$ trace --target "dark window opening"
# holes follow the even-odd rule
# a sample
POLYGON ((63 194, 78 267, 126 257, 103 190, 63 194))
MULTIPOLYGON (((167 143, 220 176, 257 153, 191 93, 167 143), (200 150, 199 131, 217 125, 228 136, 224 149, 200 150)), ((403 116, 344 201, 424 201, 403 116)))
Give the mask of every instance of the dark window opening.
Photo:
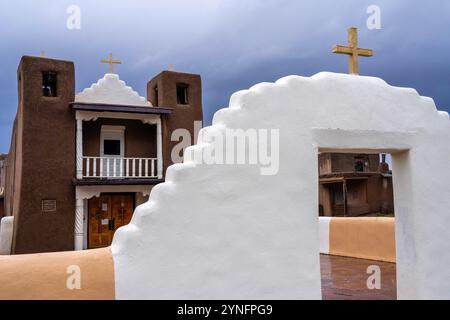
POLYGON ((121 155, 121 144, 120 140, 104 140, 104 155, 121 155))
POLYGON ((43 82, 42 86, 43 90, 43 96, 48 97, 56 97, 57 95, 57 73, 55 72, 43 72, 43 82))
POLYGON ((188 103, 188 86, 184 84, 177 84, 177 103, 180 105, 187 105, 188 103))
POLYGON ((355 163, 355 171, 358 172, 364 172, 364 169, 365 165, 363 161, 361 160, 357 160, 355 163))

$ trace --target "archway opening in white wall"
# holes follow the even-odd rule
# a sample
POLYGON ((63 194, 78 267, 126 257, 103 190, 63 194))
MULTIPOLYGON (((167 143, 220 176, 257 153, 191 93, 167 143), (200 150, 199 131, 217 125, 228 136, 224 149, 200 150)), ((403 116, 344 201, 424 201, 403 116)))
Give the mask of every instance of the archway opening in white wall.
POLYGON ((396 299, 396 258, 394 188, 392 167, 393 157, 387 150, 357 149, 320 149, 318 153, 318 205, 321 277, 323 299, 396 299))

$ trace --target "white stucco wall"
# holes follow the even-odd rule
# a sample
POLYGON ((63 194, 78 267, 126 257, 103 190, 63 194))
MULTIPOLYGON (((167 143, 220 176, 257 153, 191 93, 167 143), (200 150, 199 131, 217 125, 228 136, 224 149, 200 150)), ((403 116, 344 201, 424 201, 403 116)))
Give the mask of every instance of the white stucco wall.
POLYGON ((328 73, 320 73, 311 77, 290 76, 273 83, 263 83, 232 95, 229 108, 220 110, 214 115, 213 126, 204 129, 198 143, 185 152, 185 163, 171 166, 167 173, 166 182, 153 187, 149 201, 137 208, 131 223, 116 233, 112 247, 115 265, 117 299, 141 298, 204 299, 228 298, 243 299, 287 298, 291 299, 320 298, 317 150, 330 151, 348 148, 351 152, 374 150, 393 154, 397 249, 398 298, 450 298, 450 219, 450 172, 448 165, 450 158, 450 121, 447 113, 437 111, 432 99, 419 96, 414 89, 392 87, 377 78, 328 73), (277 175, 263 176, 256 165, 205 165, 194 162, 195 155, 209 149, 215 144, 206 143, 208 134, 222 134, 226 128, 259 128, 280 130, 280 166, 277 175))
POLYGON ((11 254, 11 250, 13 233, 13 227, 14 217, 12 216, 6 216, 8 217, 3 217, 0 222, 0 255, 9 255, 11 254))
POLYGON ((332 218, 330 217, 319 217, 319 250, 321 254, 329 254, 330 244, 330 222, 332 218))
POLYGON ((152 107, 151 103, 146 98, 141 96, 135 91, 131 87, 127 86, 125 82, 121 80, 117 74, 105 74, 103 78, 99 79, 97 83, 92 84, 90 88, 85 89, 76 95, 75 102, 82 103, 97 103, 102 104, 125 105, 129 105, 147 107, 152 107))

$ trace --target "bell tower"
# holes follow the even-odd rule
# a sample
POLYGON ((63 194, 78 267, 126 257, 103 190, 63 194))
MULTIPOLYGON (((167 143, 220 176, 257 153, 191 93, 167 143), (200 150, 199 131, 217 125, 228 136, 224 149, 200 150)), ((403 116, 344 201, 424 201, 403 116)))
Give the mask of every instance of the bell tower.
POLYGON ((174 109, 172 113, 164 117, 162 123, 164 170, 173 163, 171 157, 172 150, 180 141, 171 141, 172 132, 177 129, 185 129, 189 131, 191 136, 191 144, 195 143, 194 138, 196 136, 195 127, 195 122, 199 123, 203 120, 201 79, 200 75, 170 71, 163 71, 150 81, 147 86, 147 97, 153 106, 164 107, 169 107, 174 109))
POLYGON ((11 212, 14 217, 14 232, 12 248, 12 254, 73 250, 74 211, 75 207, 72 180, 75 175, 75 119, 69 104, 74 101, 75 90, 74 67, 73 62, 37 57, 23 56, 18 69, 18 82, 19 102, 10 156, 14 165, 13 190, 11 195, 11 212))

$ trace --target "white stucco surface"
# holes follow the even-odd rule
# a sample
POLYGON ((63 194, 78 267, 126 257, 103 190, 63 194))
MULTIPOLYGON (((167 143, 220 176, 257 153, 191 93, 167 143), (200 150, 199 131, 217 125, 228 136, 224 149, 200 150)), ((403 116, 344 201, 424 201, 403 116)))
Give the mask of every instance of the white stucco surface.
POLYGON ((105 74, 105 76, 89 88, 84 89, 81 93, 77 94, 75 98, 75 102, 84 103, 97 103, 102 104, 125 105, 129 105, 147 107, 152 107, 151 103, 145 98, 141 96, 135 91, 131 87, 127 86, 125 82, 121 80, 117 74, 105 74))
POLYGON ((330 217, 319 217, 319 250, 321 254, 329 254, 330 243, 330 239, 329 235, 330 231, 330 222, 332 218, 330 217))
POLYGON ((9 255, 11 254, 11 250, 13 233, 13 227, 14 217, 12 216, 6 216, 8 217, 3 217, 0 222, 0 255, 9 255))
POLYGON ((320 298, 318 203, 318 151, 333 151, 345 148, 351 151, 379 151, 392 153, 393 161, 396 220, 398 298, 450 298, 450 172, 448 165, 450 158, 450 120, 447 113, 437 111, 432 99, 420 96, 415 90, 390 86, 378 78, 328 73, 320 73, 311 77, 288 76, 273 83, 263 83, 232 95, 229 107, 215 113, 212 127, 204 128, 197 144, 186 151, 184 163, 171 166, 168 170, 165 183, 154 186, 148 202, 138 207, 130 224, 116 232, 112 246, 116 279, 116 295, 118 299, 165 299, 212 299, 223 298, 246 299, 285 298, 289 299, 320 298), (279 129, 280 141, 279 169, 277 175, 261 175, 258 165, 209 165, 196 163, 195 156, 211 148, 215 142, 207 142, 208 134, 220 135, 228 128, 252 128, 279 129))

